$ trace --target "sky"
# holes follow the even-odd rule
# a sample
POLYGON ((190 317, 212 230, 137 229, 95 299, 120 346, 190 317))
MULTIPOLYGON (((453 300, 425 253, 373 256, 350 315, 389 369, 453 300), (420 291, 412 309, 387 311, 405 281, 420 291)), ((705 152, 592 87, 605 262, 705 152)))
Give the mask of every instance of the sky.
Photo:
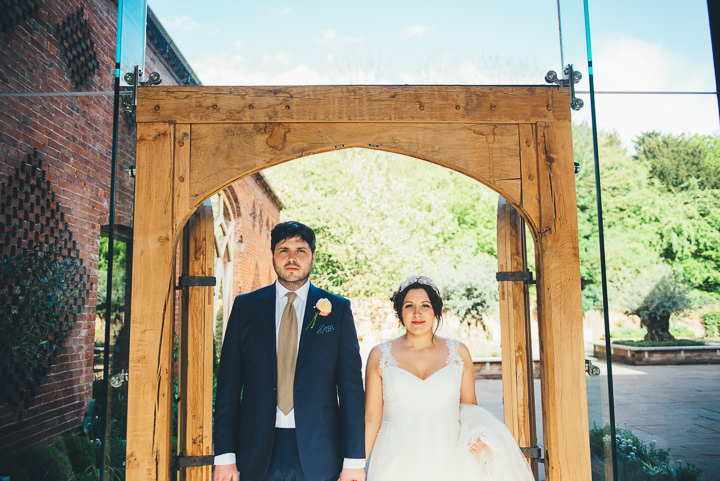
MULTIPOLYGON (((589 91, 583 0, 560 0, 547 0, 450 0, 430 2, 422 0, 305 1, 249 0, 207 0, 203 2, 184 0, 147 0, 149 5, 204 85, 306 85, 379 84, 545 85, 545 73, 550 70, 561 72, 568 63, 584 75, 576 89, 589 91)), ((715 81, 706 0, 588 0, 595 91, 654 91, 715 92, 715 81)), ((596 102, 598 129, 617 132, 628 149, 640 133, 653 130, 673 134, 720 134, 717 95, 625 95, 597 93, 596 102)), ((579 93, 586 106, 574 115, 575 122, 590 122, 590 97, 579 93)))

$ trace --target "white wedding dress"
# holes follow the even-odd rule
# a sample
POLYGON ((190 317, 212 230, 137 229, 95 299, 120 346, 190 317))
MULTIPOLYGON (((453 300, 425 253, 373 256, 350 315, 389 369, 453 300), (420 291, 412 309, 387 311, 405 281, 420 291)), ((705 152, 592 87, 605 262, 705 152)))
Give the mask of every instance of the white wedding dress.
POLYGON ((369 459, 367 481, 534 481, 528 464, 506 426, 479 406, 460 404, 460 392, 463 362, 458 351, 458 342, 449 340, 447 364, 424 380, 399 367, 391 352, 391 340, 380 345, 384 412, 384 418, 369 459), (479 436, 488 446, 476 454, 469 453, 468 448, 479 436))

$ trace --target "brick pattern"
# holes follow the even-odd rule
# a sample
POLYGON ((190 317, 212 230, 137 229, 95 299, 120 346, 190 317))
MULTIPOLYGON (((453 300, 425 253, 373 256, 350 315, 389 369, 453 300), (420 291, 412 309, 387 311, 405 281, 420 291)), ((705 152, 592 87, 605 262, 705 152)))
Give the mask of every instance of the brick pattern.
MULTIPOLYGON (((101 226, 108 223, 112 143, 113 95, 5 96, 0 103, 0 183, 6 185, 30 154, 38 150, 44 162, 45 178, 51 186, 77 248, 78 256, 86 270, 88 290, 82 296, 76 320, 42 383, 24 411, 20 412, 8 405, 0 405, 0 451, 13 451, 30 445, 51 443, 62 436, 79 429, 91 398, 97 276, 98 250, 101 226)), ((60 47, 56 25, 81 10, 93 39, 98 66, 83 82, 83 91, 109 92, 113 90, 117 9, 115 0, 48 0, 0 33, 0 91, 21 93, 38 92, 72 92, 76 86, 68 71, 67 61, 60 47)), ((278 221, 280 206, 259 176, 249 176, 227 189, 235 195, 238 240, 242 236, 246 251, 236 252, 236 292, 245 292, 268 283, 274 279, 269 253, 269 230, 278 221)), ((127 172, 135 163, 135 128, 132 116, 123 115, 120 123, 117 155, 118 171, 116 190, 116 225, 131 230, 133 223, 134 180, 127 172)), ((145 73, 159 72, 165 85, 186 84, 189 78, 178 78, 163 52, 155 51, 152 42, 148 42, 145 73)))
POLYGON ((93 35, 82 8, 69 16, 63 21, 59 21, 55 31, 60 50, 67 66, 67 72, 77 88, 85 84, 93 75, 99 66, 94 46, 93 35))
POLYGON ((240 180, 227 188, 225 192, 234 204, 235 212, 235 229, 234 236, 235 242, 233 254, 234 263, 233 268, 233 292, 228 294, 234 296, 254 290, 274 282, 276 277, 272 264, 272 258, 270 250, 270 231, 280 220, 280 205, 266 193, 266 185, 263 178, 257 174, 240 180))
MULTIPOLYGON (((67 339, 59 350, 40 387, 23 412, 8 405, 0 406, 0 449, 13 451, 29 445, 51 442, 81 425, 91 394, 97 272, 98 241, 101 224, 107 223, 112 123, 112 96, 69 96, 4 97, 0 109, 0 183, 9 184, 15 172, 20 171, 28 156, 37 150, 44 161, 45 180, 50 184, 76 246, 78 256, 87 271, 87 290, 80 296, 82 300, 67 339)), ((116 5, 108 1, 67 0, 62 2, 44 2, 37 13, 17 24, 11 31, 0 34, 0 66, 0 92, 71 92, 75 86, 66 72, 66 65, 56 33, 57 22, 83 9, 95 42, 98 70, 82 85, 87 91, 111 91, 114 62, 116 5)), ((124 213, 118 216, 128 222, 132 217, 124 213)))
MULTIPOLYGON (((76 327, 75 336, 80 337, 93 333, 76 330, 87 323, 81 308, 85 302, 83 298, 92 287, 87 285, 86 271, 78 257, 79 252, 64 219, 64 214, 58 204, 51 185, 46 181, 41 156, 36 152, 27 158, 22 167, 5 185, 0 186, 0 199, 2 207, 0 214, 0 254, 3 260, 7 260, 9 269, 3 271, 3 276, 10 275, 0 286, 0 304, 4 304, 4 315, 0 320, 4 332, 8 332, 13 347, 22 345, 21 340, 29 338, 32 349, 31 357, 19 350, 9 350, 9 344, 4 345, 0 366, 0 402, 6 402, 17 409, 24 409, 31 401, 36 390, 52 364, 64 374, 72 368, 73 356, 65 356, 55 360, 55 347, 68 336, 68 327, 76 327), (49 277, 58 291, 44 293, 69 299, 54 316, 32 307, 34 299, 28 299, 25 292, 28 280, 32 283, 37 274, 49 277), (44 334, 53 342, 41 344, 32 341, 33 337, 44 334), (72 291, 76 286, 78 290, 77 294, 72 291), (25 317, 39 317, 30 320, 25 317), (31 320, 41 322, 27 323, 31 320)), ((92 372, 81 369, 77 376, 85 382, 91 380, 92 372)), ((82 353, 77 360, 82 362, 82 353)), ((40 302, 45 302, 41 295, 40 302)))

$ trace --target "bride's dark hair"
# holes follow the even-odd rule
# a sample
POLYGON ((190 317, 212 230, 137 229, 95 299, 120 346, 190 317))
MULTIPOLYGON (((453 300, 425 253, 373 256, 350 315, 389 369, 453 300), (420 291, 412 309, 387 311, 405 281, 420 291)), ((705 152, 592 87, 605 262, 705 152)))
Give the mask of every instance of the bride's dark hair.
POLYGON ((433 332, 437 331, 442 320, 443 301, 437 288, 430 278, 423 276, 410 276, 401 283, 397 290, 393 294, 391 298, 396 315, 402 326, 402 308, 407 292, 412 289, 423 289, 427 294, 430 300, 434 312, 435 318, 438 322, 433 332))

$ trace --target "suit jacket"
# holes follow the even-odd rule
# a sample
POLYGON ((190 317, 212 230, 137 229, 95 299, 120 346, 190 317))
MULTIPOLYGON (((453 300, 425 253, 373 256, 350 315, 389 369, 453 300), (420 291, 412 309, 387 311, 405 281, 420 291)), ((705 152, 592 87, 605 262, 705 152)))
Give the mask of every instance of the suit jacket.
MULTIPOLYGON (((343 458, 364 458, 364 394, 358 341, 349 300, 310 285, 300 336, 294 383, 294 404, 298 452, 303 471, 308 479, 328 479, 340 472, 343 458), (317 316, 314 327, 310 328, 317 301, 323 297, 330 300, 333 309, 328 316, 317 316)), ((277 363, 275 313, 275 284, 236 297, 228 322, 218 372, 215 411, 215 454, 234 452, 241 478, 260 479, 266 474, 271 458, 277 405, 277 363)))

